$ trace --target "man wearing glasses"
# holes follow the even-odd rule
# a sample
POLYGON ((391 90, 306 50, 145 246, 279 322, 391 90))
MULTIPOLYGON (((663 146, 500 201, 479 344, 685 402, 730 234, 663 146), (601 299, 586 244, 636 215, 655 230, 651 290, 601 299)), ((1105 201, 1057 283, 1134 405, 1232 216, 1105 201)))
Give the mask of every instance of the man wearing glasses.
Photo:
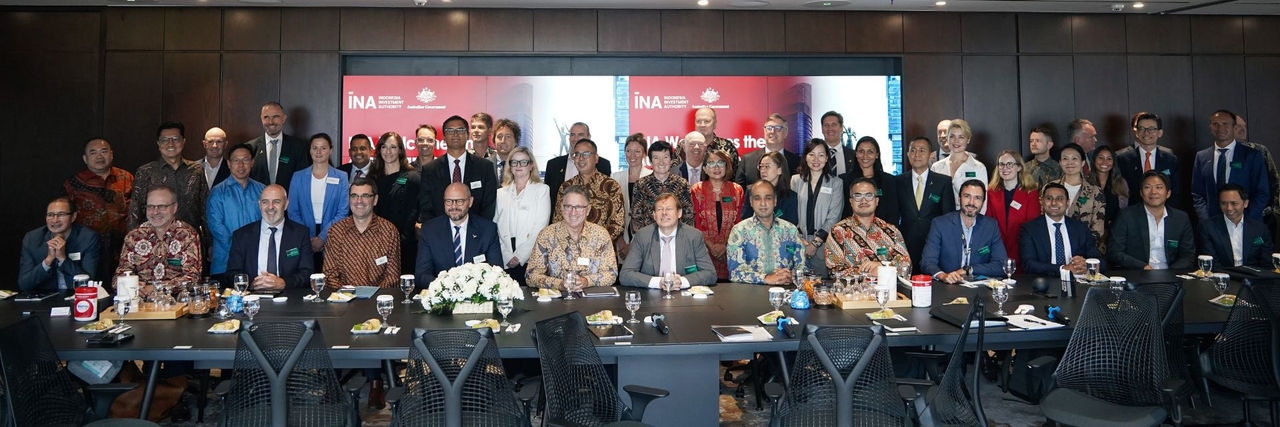
POLYGON ((700 133, 695 131, 687 134, 680 142, 681 152, 684 152, 684 162, 678 166, 678 174, 687 181, 689 186, 691 187, 701 181, 707 153, 707 144, 704 136, 700 133))
POLYGON ((853 208, 853 215, 840 221, 833 226, 827 238, 825 258, 827 267, 831 273, 845 271, 867 274, 874 273, 876 268, 880 266, 882 261, 890 261, 892 265, 911 264, 911 258, 902 235, 895 226, 875 216, 876 209, 880 202, 874 180, 860 176, 854 180, 848 194, 850 204, 853 208))
MULTIPOLYGON (((544 181, 548 186, 552 197, 558 197, 559 189, 568 179, 572 179, 580 173, 575 163, 571 160, 572 152, 552 158, 547 162, 544 181)), ((582 122, 576 122, 569 127, 567 134, 567 146, 571 148, 575 146, 577 142, 583 139, 591 139, 590 127, 582 122)), ((607 159, 600 159, 597 155, 596 170, 606 175, 611 175, 611 162, 607 159)), ((553 207, 558 203, 558 199, 552 199, 553 207)))
POLYGON ((591 139, 584 139, 576 142, 572 155, 574 163, 580 174, 564 182, 557 199, 562 202, 555 207, 552 222, 559 222, 565 219, 563 196, 569 186, 579 186, 585 188, 590 196, 587 202, 591 208, 585 220, 605 228, 609 235, 609 242, 616 240, 624 230, 625 214, 623 210, 622 190, 620 184, 609 176, 597 170, 598 153, 596 144, 591 139))
POLYGON ((502 251, 499 243, 496 223, 485 218, 469 214, 473 199, 467 186, 460 183, 456 183, 446 186, 444 202, 446 215, 434 218, 423 224, 417 244, 418 248, 415 271, 416 281, 420 287, 425 288, 442 272, 466 263, 486 263, 497 266, 503 266, 502 251))
MULTIPOLYGON (((176 216, 183 207, 176 191, 171 187, 161 184, 146 192, 145 196, 138 196, 133 199, 142 202, 147 221, 126 234, 115 276, 127 271, 132 271, 137 275, 144 294, 149 292, 148 286, 154 281, 164 281, 174 284, 185 282, 195 283, 199 280, 203 263, 200 248, 200 238, 196 229, 176 216)), ((195 169, 197 175, 201 175, 199 169, 195 169)), ((201 181, 199 188, 204 188, 201 181)))
POLYGON ((751 152, 742 157, 740 163, 735 156, 734 162, 737 166, 734 181, 745 188, 760 179, 758 168, 761 158, 766 154, 776 151, 781 151, 788 164, 783 166, 784 177, 789 176, 800 163, 800 157, 795 152, 789 152, 784 149, 788 134, 788 127, 786 119, 779 114, 773 113, 767 119, 763 128, 765 136, 765 147, 751 152))
POLYGON ((150 219, 146 209, 147 195, 151 190, 160 186, 166 186, 174 191, 178 207, 175 218, 198 230, 203 229, 205 222, 205 203, 209 189, 206 183, 203 166, 198 162, 186 160, 182 156, 183 148, 185 144, 185 126, 180 122, 164 122, 157 128, 157 144, 161 158, 143 165, 135 171, 131 200, 129 228, 134 229, 150 219))
MULTIPOLYGON (((589 221, 589 217, 595 209, 590 202, 592 190, 576 185, 566 183, 562 190, 557 212, 563 212, 563 219, 558 219, 539 232, 529 259, 527 270, 527 282, 529 287, 578 290, 590 286, 612 286, 617 278, 618 268, 611 237, 605 228, 589 221), (566 279, 571 277, 576 281, 566 288, 566 279)), ((594 167, 584 167, 580 170, 592 171, 594 167)))
POLYGON ((494 171, 493 163, 467 151, 468 121, 460 116, 454 115, 444 121, 442 131, 447 148, 446 155, 432 160, 421 172, 422 184, 419 196, 420 223, 445 214, 444 197, 445 187, 453 183, 462 183, 470 189, 474 202, 470 209, 470 213, 492 220, 496 207, 496 193, 499 186, 494 171))
POLYGON ((1171 194, 1180 195, 1177 156, 1169 148, 1157 145, 1159 140, 1163 136, 1162 119, 1156 114, 1144 111, 1134 115, 1131 121, 1135 144, 1121 149, 1115 153, 1115 164, 1116 168, 1129 185, 1129 193, 1131 200, 1141 193, 1143 177, 1147 171, 1155 170, 1169 178, 1171 194))
POLYGON ((253 147, 246 144, 240 144, 230 149, 227 162, 231 178, 213 187, 206 206, 209 233, 211 237, 210 276, 226 284, 222 277, 228 267, 228 258, 232 248, 233 234, 243 226, 261 219, 261 214, 256 205, 266 186, 249 178, 253 162, 253 147))
POLYGON ((336 222, 330 227, 323 269, 328 289, 337 289, 343 286, 365 286, 396 287, 400 274, 400 242, 398 229, 391 222, 372 213, 378 201, 376 184, 371 178, 358 178, 351 183, 348 194, 351 215, 336 222))
POLYGON ((925 137, 916 137, 910 141, 907 152, 908 168, 898 179, 896 198, 902 218, 899 226, 906 242, 908 252, 913 262, 913 271, 919 271, 919 263, 923 250, 924 244, 934 218, 956 210, 951 180, 949 176, 932 172, 930 168, 934 152, 932 141, 925 137))
POLYGON ((22 254, 19 271, 18 286, 21 292, 41 292, 56 291, 67 293, 72 292, 73 276, 80 274, 96 275, 100 249, 98 235, 86 227, 76 223, 76 207, 67 197, 59 197, 48 203, 46 211, 46 226, 35 229, 27 233, 22 242, 22 254))

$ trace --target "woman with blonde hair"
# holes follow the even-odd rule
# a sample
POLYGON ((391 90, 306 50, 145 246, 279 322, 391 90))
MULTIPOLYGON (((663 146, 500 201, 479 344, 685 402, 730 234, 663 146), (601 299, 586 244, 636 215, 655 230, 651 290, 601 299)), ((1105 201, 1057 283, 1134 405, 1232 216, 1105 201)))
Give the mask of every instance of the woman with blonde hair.
POLYGON ((497 191, 495 221, 498 227, 499 241, 503 255, 502 264, 512 278, 522 285, 526 284, 526 267, 539 232, 548 225, 551 212, 550 188, 540 180, 536 160, 528 147, 519 146, 512 149, 508 156, 502 179, 502 187, 497 191))
POLYGON ((986 200, 986 215, 997 221, 1006 252, 1012 257, 1017 256, 1020 229, 1023 224, 1041 214, 1036 185, 1031 173, 1025 167, 1025 163, 1017 153, 1011 150, 1003 150, 997 157, 997 164, 991 174, 992 178, 986 200))

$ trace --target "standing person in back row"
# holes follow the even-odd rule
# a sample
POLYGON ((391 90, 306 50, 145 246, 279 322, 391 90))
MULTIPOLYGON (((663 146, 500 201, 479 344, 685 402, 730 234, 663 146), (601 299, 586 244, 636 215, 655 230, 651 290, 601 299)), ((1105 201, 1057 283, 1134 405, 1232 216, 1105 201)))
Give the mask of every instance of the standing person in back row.
MULTIPOLYGON (((939 160, 930 167, 932 171, 952 177, 952 182, 954 190, 953 195, 957 201, 960 200, 960 187, 969 180, 978 180, 985 188, 988 183, 988 173, 985 165, 977 159, 975 155, 967 150, 973 134, 969 124, 962 118, 951 119, 946 142, 939 141, 950 153, 945 159, 939 160)), ((985 213, 986 209, 985 203, 980 209, 980 213, 985 213)))
POLYGON ((881 203, 898 203, 901 221, 898 227, 902 233, 908 252, 913 263, 913 271, 920 271, 919 262, 933 219, 944 214, 955 211, 955 201, 951 191, 951 177, 933 172, 929 168, 934 151, 932 144, 927 137, 916 137, 910 141, 906 154, 908 167, 898 178, 897 193, 881 203))
POLYGON ((442 129, 447 148, 446 154, 433 160, 420 172, 422 185, 418 199, 420 214, 419 222, 423 222, 444 214, 444 189, 451 183, 462 183, 468 186, 474 201, 469 212, 491 220, 495 215, 498 184, 492 163, 466 150, 468 123, 466 119, 455 115, 445 120, 442 129))
POLYGON ((255 161, 250 178, 265 185, 278 184, 289 190, 291 180, 295 172, 309 167, 311 162, 308 152, 308 142, 283 132, 288 116, 279 102, 271 101, 261 107, 261 122, 264 135, 246 142, 255 148, 254 157, 255 161))
POLYGON ((1218 110, 1210 116, 1210 129, 1213 139, 1213 146, 1197 152, 1193 165, 1191 193, 1194 207, 1198 220, 1205 221, 1222 213, 1218 205, 1218 190, 1229 183, 1238 185, 1244 189, 1243 195, 1249 203, 1245 211, 1247 217, 1257 220, 1263 220, 1263 210, 1270 201, 1270 191, 1269 176, 1262 153, 1252 147, 1239 143, 1235 138, 1235 114, 1226 110, 1218 110))
POLYGON ((1163 121, 1157 114, 1143 111, 1134 115, 1131 121, 1135 143, 1117 151, 1115 157, 1115 167, 1128 184, 1130 198, 1136 198, 1141 192, 1145 173, 1151 170, 1155 170, 1167 176, 1170 186, 1167 190, 1173 195, 1180 195, 1177 156, 1167 147, 1157 145, 1163 134, 1163 121))

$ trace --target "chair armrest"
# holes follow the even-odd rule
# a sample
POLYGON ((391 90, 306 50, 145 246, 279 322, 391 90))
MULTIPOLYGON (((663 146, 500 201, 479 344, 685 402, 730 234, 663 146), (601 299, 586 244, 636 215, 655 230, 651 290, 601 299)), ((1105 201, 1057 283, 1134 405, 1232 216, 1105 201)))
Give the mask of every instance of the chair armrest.
POLYGON ((894 380, 900 387, 904 386, 913 388, 918 387, 930 387, 936 385, 932 382, 927 380, 922 379, 908 378, 895 378, 894 380))
POLYGON ((1160 385, 1160 389, 1165 398, 1165 406, 1168 413, 1169 420, 1176 426, 1180 426, 1182 419, 1181 407, 1180 403, 1183 397, 1187 396, 1192 391, 1185 380, 1177 378, 1169 377, 1160 385))
POLYGON ((235 378, 230 378, 220 382, 215 388, 213 392, 219 399, 225 399, 229 392, 235 381, 235 378))
POLYGON ((1048 367, 1056 367, 1060 360, 1053 356, 1040 356, 1028 362, 1027 367, 1032 370, 1039 370, 1048 367))
POLYGON ((632 415, 633 421, 642 421, 645 409, 652 400, 659 398, 667 397, 670 393, 668 390, 638 385, 627 385, 623 387, 631 399, 632 405, 632 415))
POLYGON ((399 401, 404 395, 405 391, 405 387, 391 387, 387 392, 384 398, 386 402, 392 406, 393 410, 397 406, 399 401))
POLYGON ((85 385, 84 388, 87 392, 93 412, 94 419, 105 419, 109 414, 110 406, 119 395, 137 388, 139 384, 129 383, 108 383, 104 384, 85 385))
POLYGON ((515 394, 524 408, 526 417, 530 416, 533 412, 534 407, 534 403, 542 391, 542 387, 540 377, 536 377, 520 383, 520 390, 515 394))
POLYGON ((355 394, 359 393, 360 390, 364 388, 367 380, 364 376, 354 376, 343 384, 344 389, 350 393, 355 394))

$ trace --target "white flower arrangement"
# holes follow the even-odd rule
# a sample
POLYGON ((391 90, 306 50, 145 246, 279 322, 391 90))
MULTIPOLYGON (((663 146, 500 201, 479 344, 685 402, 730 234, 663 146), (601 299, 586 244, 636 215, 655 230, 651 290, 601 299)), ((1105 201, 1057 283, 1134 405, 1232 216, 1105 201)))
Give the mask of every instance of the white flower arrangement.
POLYGON ((517 282, 513 279, 500 267, 485 263, 466 263, 443 272, 427 287, 427 297, 424 301, 426 308, 434 311, 451 310, 459 303, 480 303, 502 299, 524 299, 524 293, 517 282))

